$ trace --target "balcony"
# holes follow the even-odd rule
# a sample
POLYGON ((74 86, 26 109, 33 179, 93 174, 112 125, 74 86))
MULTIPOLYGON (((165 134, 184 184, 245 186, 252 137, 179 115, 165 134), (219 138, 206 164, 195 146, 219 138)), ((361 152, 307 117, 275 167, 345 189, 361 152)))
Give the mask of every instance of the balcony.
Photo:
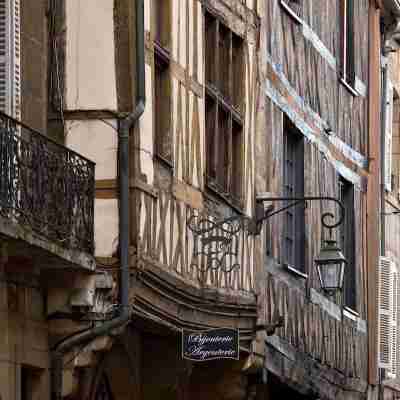
POLYGON ((7 257, 22 257, 30 259, 41 266, 52 265, 82 267, 90 270, 94 268, 94 193, 95 187, 94 176, 95 164, 83 157, 0 112, 0 241, 7 249, 7 257))

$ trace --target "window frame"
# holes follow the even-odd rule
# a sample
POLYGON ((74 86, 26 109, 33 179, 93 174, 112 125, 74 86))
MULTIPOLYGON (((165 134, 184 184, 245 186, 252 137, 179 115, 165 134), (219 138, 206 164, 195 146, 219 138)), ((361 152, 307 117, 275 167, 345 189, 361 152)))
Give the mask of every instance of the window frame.
POLYGON ((354 96, 358 96, 358 93, 355 88, 356 81, 355 64, 355 54, 354 31, 354 0, 340 0, 340 77, 340 81, 354 96))
POLYGON ((355 190, 354 185, 339 175, 338 185, 339 191, 339 198, 344 207, 345 213, 343 222, 339 228, 339 235, 340 247, 346 259, 343 298, 343 304, 346 308, 357 311, 357 293, 356 270, 356 254, 355 231, 355 190))
MULTIPOLYGON (((293 9, 293 7, 289 4, 294 0, 280 0, 280 4, 282 8, 296 23, 301 24, 303 23, 303 20, 301 15, 293 9)), ((302 3, 302 0, 297 0, 297 1, 302 3)), ((300 6, 301 8, 303 4, 300 4, 300 6)))
POLYGON ((162 7, 162 13, 154 11, 153 16, 153 55, 154 59, 153 82, 154 86, 153 93, 153 106, 154 110, 153 115, 153 127, 154 137, 153 139, 154 157, 170 168, 174 166, 173 146, 172 123, 171 113, 172 113, 171 95, 172 91, 172 82, 170 69, 171 65, 170 47, 171 37, 171 2, 168 0, 153 0, 152 4, 154 10, 158 10, 157 6, 162 7), (164 80, 162 90, 166 92, 165 98, 168 98, 168 105, 162 104, 163 96, 156 93, 158 89, 157 81, 158 75, 156 74, 165 75, 160 79, 164 80), (156 30, 157 23, 163 17, 166 21, 162 26, 162 30, 159 36, 156 34, 160 31, 156 30), (164 153, 166 132, 168 136, 168 151, 164 153), (161 107, 161 112, 156 111, 161 107), (169 156, 166 156, 168 152, 169 156))
POLYGON ((205 177, 206 187, 233 206, 240 209, 243 207, 243 160, 244 138, 244 122, 245 124, 243 97, 245 80, 235 87, 233 77, 237 75, 244 76, 244 57, 236 56, 245 50, 245 39, 235 33, 211 10, 207 7, 203 7, 204 23, 204 58, 205 66, 204 70, 206 142, 206 164, 205 177), (220 125, 223 120, 223 115, 227 115, 227 129, 221 129, 220 125), (224 51, 228 62, 221 62, 221 56, 224 51), (223 88, 221 76, 228 75, 228 79, 223 80, 223 88), (241 62, 239 66, 236 62, 239 58, 241 62), (239 144, 234 145, 235 139, 239 144), (223 63, 224 72, 221 67, 223 63))
MULTIPOLYGON (((283 128, 283 197, 303 198, 305 181, 304 172, 304 150, 305 146, 304 137, 289 120, 285 116, 283 128), (288 163, 292 164, 291 169, 292 173, 288 174, 288 163), (289 157, 289 149, 291 154, 289 157)), ((307 278, 306 263, 306 252, 305 245, 306 241, 305 222, 305 203, 301 203, 286 210, 283 217, 284 223, 283 242, 282 244, 283 262, 287 269, 307 278), (292 255, 290 256, 287 244, 289 240, 292 242, 291 247, 292 255), (291 219, 292 228, 290 232, 288 219, 291 219)), ((293 201, 287 201, 285 205, 290 205, 293 201)))

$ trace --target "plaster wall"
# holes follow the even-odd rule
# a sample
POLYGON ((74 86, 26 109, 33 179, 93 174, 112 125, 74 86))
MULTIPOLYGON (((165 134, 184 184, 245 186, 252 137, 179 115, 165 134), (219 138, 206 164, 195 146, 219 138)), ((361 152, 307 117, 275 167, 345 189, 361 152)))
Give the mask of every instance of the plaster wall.
POLYGON ((96 0, 66 0, 66 108, 70 110, 117 109, 114 34, 114 0, 104 0, 100 2, 96 0))
MULTIPOLYGON (((68 147, 90 159, 96 163, 95 174, 96 181, 113 180, 117 179, 117 149, 118 145, 117 124, 117 120, 109 120, 105 122, 98 120, 71 120, 67 122, 67 132, 66 143, 68 147)), ((95 198, 95 256, 106 257, 111 256, 115 250, 117 245, 118 231, 118 203, 116 198, 105 199, 95 198)))
POLYGON ((66 129, 67 133, 66 140, 66 146, 96 163, 95 174, 96 180, 115 179, 117 175, 117 148, 118 144, 117 125, 117 120, 108 120, 104 122, 100 120, 70 120, 66 122, 66 129))

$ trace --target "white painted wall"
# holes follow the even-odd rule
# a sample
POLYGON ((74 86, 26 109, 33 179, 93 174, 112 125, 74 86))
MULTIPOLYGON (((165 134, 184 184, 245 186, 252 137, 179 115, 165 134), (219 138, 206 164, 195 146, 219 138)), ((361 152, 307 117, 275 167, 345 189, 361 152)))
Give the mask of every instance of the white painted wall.
POLYGON ((66 0, 66 106, 67 110, 117 109, 114 36, 113 8, 114 0, 66 0))
POLYGON ((70 120, 66 122, 67 137, 66 135, 66 146, 96 163, 95 179, 115 179, 117 175, 117 156, 118 136, 116 131, 117 127, 117 120, 106 120, 107 124, 99 120, 70 120))
POLYGON ((119 231, 118 220, 119 222, 118 213, 118 199, 95 199, 94 226, 95 252, 95 257, 111 257, 118 247, 118 235, 119 231))
MULTIPOLYGON (((77 120, 73 121, 66 121, 67 134, 66 141, 66 145, 70 148, 88 158, 96 163, 95 176, 96 180, 113 179, 117 178, 117 144, 118 139, 116 130, 117 124, 117 120, 108 120, 107 124, 98 120, 77 120)), ((94 225, 95 247, 95 256, 106 257, 112 256, 118 245, 118 203, 116 199, 95 199, 94 225)))
MULTIPOLYGON (((148 184, 153 184, 154 178, 153 156, 154 152, 153 145, 154 140, 153 135, 154 130, 153 123, 153 83, 150 79, 146 79, 145 85, 146 87, 146 106, 143 114, 139 121, 140 133, 140 149, 139 149, 141 168, 142 172, 146 177, 148 184)), ((152 77, 152 69, 147 63, 145 66, 145 72, 147 77, 152 77)))

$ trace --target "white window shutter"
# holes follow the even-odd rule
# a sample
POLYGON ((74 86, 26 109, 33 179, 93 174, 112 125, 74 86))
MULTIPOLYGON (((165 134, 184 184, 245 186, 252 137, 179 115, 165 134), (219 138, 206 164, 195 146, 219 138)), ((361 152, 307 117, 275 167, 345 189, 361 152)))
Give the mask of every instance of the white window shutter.
POLYGON ((386 109, 385 132, 385 188, 388 192, 392 190, 392 153, 392 139, 393 117, 393 86, 392 82, 388 79, 386 89, 386 109))
POLYGON ((398 345, 397 336, 398 328, 397 330, 398 314, 398 299, 399 281, 399 277, 396 265, 392 262, 392 272, 391 270, 392 278, 393 291, 392 302, 392 308, 391 331, 391 342, 392 350, 391 348, 392 353, 391 358, 391 369, 388 374, 388 377, 392 378, 396 378, 397 372, 397 367, 398 363, 397 358, 398 345))
POLYGON ((391 370, 392 365, 391 361, 392 357, 392 329, 391 331, 392 311, 393 286, 392 271, 392 263, 390 259, 384 257, 380 257, 379 268, 379 367, 384 369, 391 370))
POLYGON ((0 110, 13 117, 19 119, 21 118, 21 60, 20 37, 20 0, 0 0, 0 110))

